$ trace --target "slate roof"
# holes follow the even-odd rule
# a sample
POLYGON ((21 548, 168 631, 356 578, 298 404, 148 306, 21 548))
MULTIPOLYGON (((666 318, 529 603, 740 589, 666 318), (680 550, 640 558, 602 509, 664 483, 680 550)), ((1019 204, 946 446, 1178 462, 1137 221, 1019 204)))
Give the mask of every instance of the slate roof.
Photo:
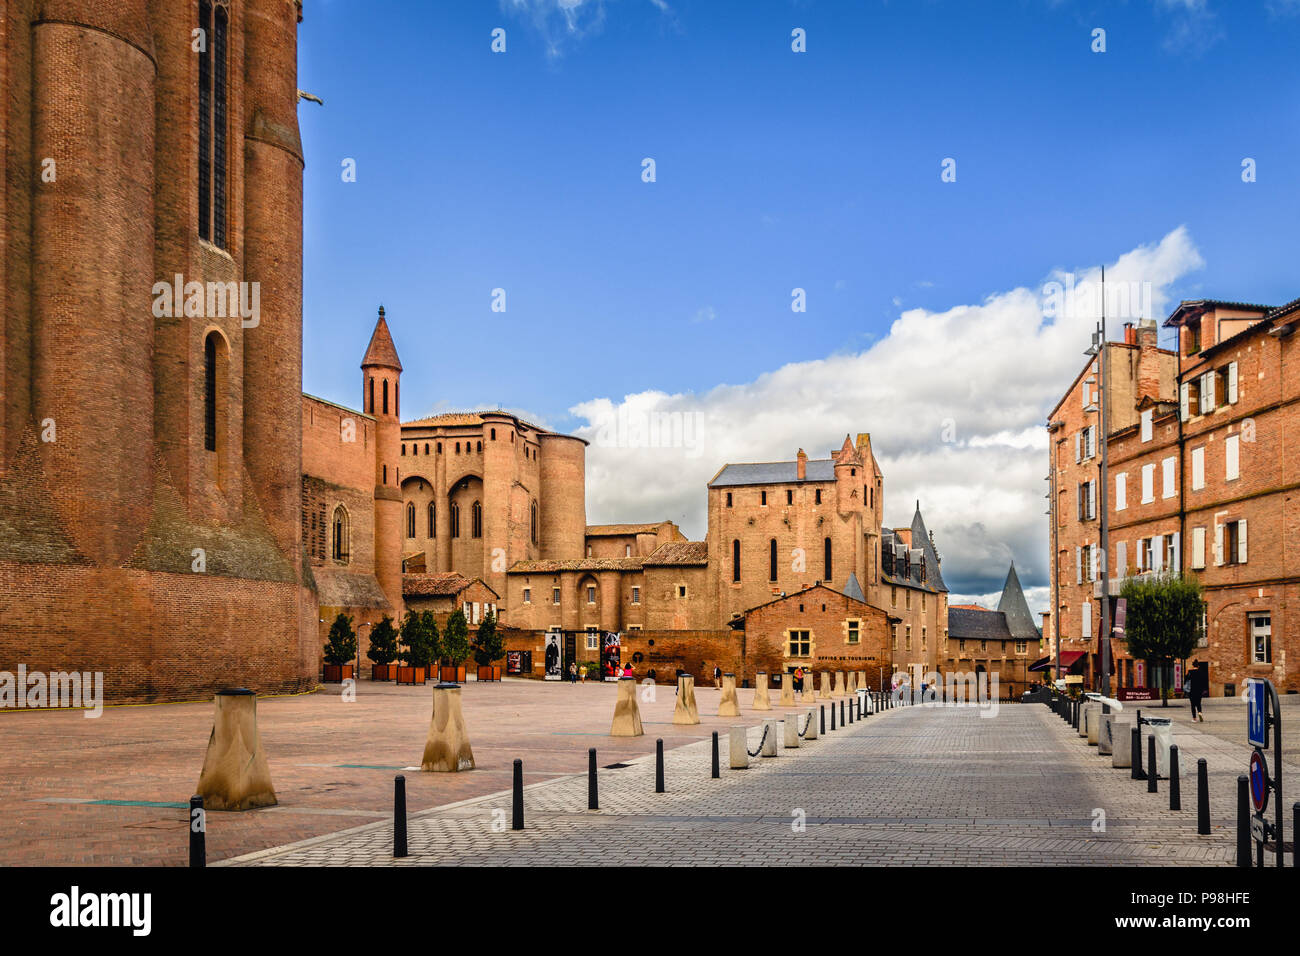
POLYGON ((948 591, 940 570, 939 560, 921 515, 918 502, 910 529, 898 529, 882 528, 881 550, 893 553, 896 568, 901 568, 905 556, 910 565, 908 576, 897 573, 886 573, 882 561, 881 583, 921 589, 936 593, 948 591), (924 557, 926 574, 925 581, 921 580, 921 563, 924 557))
POLYGON ((851 572, 842 591, 847 596, 860 602, 866 603, 866 599, 855 573, 851 572))
POLYGON ((1006 615, 1000 611, 979 610, 962 607, 950 607, 948 613, 948 625, 949 639, 999 640, 1003 641, 1016 640, 1008 628, 1006 615))
POLYGON ((1037 641, 1041 639, 1041 634, 1029 609, 1013 563, 1011 563, 998 606, 998 611, 1005 615, 1008 629, 1015 639, 1037 641))
MULTIPOLYGON (((797 472, 797 461, 726 464, 710 483, 708 487, 728 487, 748 485, 798 483, 797 472)), ((827 482, 835 480, 833 459, 809 459, 806 463, 806 482, 827 482)))
POLYGON ((384 309, 381 304, 378 313, 378 319, 362 363, 362 367, 377 366, 391 368, 402 372, 402 366, 386 322, 384 309))

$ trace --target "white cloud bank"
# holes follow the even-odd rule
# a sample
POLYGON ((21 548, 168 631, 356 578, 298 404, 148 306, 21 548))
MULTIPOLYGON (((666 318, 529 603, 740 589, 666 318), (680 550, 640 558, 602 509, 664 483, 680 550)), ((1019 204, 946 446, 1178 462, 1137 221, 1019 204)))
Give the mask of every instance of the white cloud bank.
MULTIPOLYGON (((569 410, 586 422, 574 432, 592 442, 587 454, 587 510, 592 523, 673 519, 695 540, 706 532, 705 485, 725 462, 791 460, 800 446, 813 458, 825 458, 849 435, 868 431, 885 477, 885 524, 908 525, 917 499, 935 537, 953 602, 984 601, 1000 587, 1013 557, 1034 611, 1045 609, 1048 559, 1045 476, 1047 468, 1045 418, 1083 365, 1096 315, 1097 269, 1074 275, 1075 294, 1050 317, 1044 307, 1046 282, 1071 286, 1064 271, 1048 275, 1043 286, 992 293, 981 302, 940 311, 903 310, 887 335, 864 351, 786 365, 743 384, 722 384, 702 394, 650 392, 586 401, 569 410)), ((1131 250, 1105 266, 1112 337, 1124 320, 1168 315, 1170 285, 1204 264, 1187 231, 1180 226, 1157 242, 1131 250)))

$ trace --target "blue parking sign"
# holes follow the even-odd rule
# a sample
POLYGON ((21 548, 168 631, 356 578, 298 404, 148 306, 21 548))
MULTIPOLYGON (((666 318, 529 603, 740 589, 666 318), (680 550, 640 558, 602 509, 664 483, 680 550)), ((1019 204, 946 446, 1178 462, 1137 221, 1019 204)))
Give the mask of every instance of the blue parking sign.
POLYGON ((1248 679, 1246 683, 1247 712, 1248 720, 1248 743, 1255 747, 1268 747, 1268 731, 1266 712, 1268 694, 1266 681, 1258 679, 1248 679))

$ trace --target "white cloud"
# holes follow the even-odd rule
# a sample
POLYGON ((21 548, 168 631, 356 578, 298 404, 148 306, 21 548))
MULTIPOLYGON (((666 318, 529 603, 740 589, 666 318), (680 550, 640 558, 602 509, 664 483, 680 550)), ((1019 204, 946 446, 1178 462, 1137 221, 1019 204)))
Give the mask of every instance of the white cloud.
POLYGON ((711 306, 706 306, 698 309, 694 316, 693 321, 697 323, 706 322, 710 322, 716 319, 717 314, 715 309, 711 306))
MULTIPOLYGON (((500 0, 503 11, 523 17, 544 41, 548 58, 555 60, 563 57, 569 46, 599 32, 604 26, 607 4, 614 0, 500 0)), ((666 0, 648 0, 664 17, 673 18, 673 12, 666 0)))
MULTIPOLYGON (((919 498, 928 527, 934 531, 947 583, 955 593, 982 594, 999 588, 1013 556, 1027 591, 1046 583, 1047 554, 1045 417, 1083 365, 1095 317, 1076 308, 1045 318, 1042 290, 1021 286, 939 312, 917 308, 903 311, 883 338, 863 351, 785 365, 746 383, 719 385, 702 394, 645 392, 617 399, 595 398, 569 410, 587 423, 575 432, 593 443, 587 452, 587 508, 592 523, 672 518, 694 539, 706 533, 705 483, 727 462, 790 460, 801 446, 814 458, 827 457, 848 435, 869 432, 885 478, 885 524, 906 525, 919 498)), ((1187 231, 1180 226, 1155 243, 1128 251, 1106 266, 1107 287, 1129 283, 1148 289, 1152 318, 1169 314, 1169 286, 1203 263, 1187 231)), ((1097 282, 1097 269, 1076 272, 1075 289, 1086 289, 1097 282)))

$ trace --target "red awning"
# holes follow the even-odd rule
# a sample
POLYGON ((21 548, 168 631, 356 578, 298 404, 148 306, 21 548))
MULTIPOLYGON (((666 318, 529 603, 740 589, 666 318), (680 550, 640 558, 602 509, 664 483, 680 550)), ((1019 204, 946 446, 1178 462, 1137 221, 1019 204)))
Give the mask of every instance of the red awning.
MULTIPOLYGON (((1060 663, 1063 671, 1069 671, 1076 664, 1086 657, 1086 652, 1078 651, 1061 651, 1060 656, 1060 663)), ((1055 657, 1049 656, 1036 661, 1028 670, 1037 671, 1047 670, 1055 667, 1055 657)))

